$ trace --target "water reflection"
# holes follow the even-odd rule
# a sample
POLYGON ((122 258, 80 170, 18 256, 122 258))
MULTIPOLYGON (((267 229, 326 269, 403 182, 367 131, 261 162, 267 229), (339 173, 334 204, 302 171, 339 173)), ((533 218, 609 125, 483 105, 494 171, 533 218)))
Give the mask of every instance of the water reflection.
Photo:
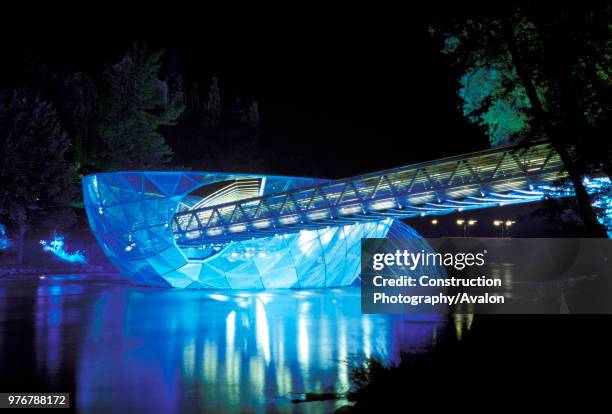
POLYGON ((97 310, 103 314, 101 331, 113 333, 120 326, 123 334, 107 344, 96 335, 86 334, 80 365, 80 402, 85 406, 100 406, 105 401, 96 401, 96 391, 112 383, 113 395, 122 395, 126 390, 147 396, 149 409, 157 412, 162 405, 164 412, 181 412, 189 403, 194 410, 234 411, 238 407, 258 408, 268 405, 306 411, 310 407, 290 405, 295 393, 333 391, 345 391, 349 386, 347 361, 352 358, 379 355, 392 360, 398 358, 400 351, 418 350, 430 345, 437 322, 376 315, 361 315, 358 289, 324 291, 209 294, 201 292, 127 289, 122 295, 104 295, 98 300, 105 304, 97 310), (113 381, 108 375, 121 379, 113 381))
MULTIPOLYGON (((39 373, 44 373, 49 384, 66 376, 74 376, 76 403, 80 412, 117 412, 117 406, 127 410, 156 413, 203 412, 330 412, 338 402, 292 404, 291 399, 304 392, 343 392, 349 388, 349 362, 376 355, 390 361, 398 361, 401 352, 421 352, 435 341, 445 322, 425 317, 361 315, 359 288, 304 291, 232 292, 214 292, 148 289, 129 286, 119 281, 93 281, 86 278, 60 279, 51 277, 34 282, 34 345, 39 373)), ((16 294, 4 284, 0 288, 0 298, 16 294)))

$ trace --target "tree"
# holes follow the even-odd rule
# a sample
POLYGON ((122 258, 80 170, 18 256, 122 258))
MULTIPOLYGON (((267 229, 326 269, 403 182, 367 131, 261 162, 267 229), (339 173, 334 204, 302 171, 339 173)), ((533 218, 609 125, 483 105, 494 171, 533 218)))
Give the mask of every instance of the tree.
POLYGON ((248 124, 251 128, 255 129, 259 128, 260 122, 260 120, 259 109, 257 101, 253 100, 249 108, 248 113, 248 124))
POLYGON ((81 71, 73 74, 66 76, 63 85, 61 97, 55 100, 59 105, 60 117, 64 122, 63 124, 71 137, 73 142, 75 158, 81 168, 87 169, 92 159, 95 155, 97 143, 96 136, 96 123, 98 107, 96 86, 91 78, 81 71))
POLYGON ((175 125, 184 108, 182 104, 176 100, 166 102, 162 89, 162 84, 158 77, 163 51, 148 53, 147 48, 134 44, 131 51, 118 63, 107 68, 104 74, 106 85, 101 101, 98 131, 102 147, 98 153, 97 164, 99 169, 140 168, 159 168, 168 162, 172 155, 172 151, 159 131, 159 127, 175 125))
POLYGON ((15 91, 12 95, 0 94, 0 190, 0 220, 17 230, 17 249, 19 262, 23 264, 24 254, 24 240, 30 227, 37 226, 49 227, 58 225, 61 227, 70 225, 75 219, 71 206, 76 194, 74 183, 76 171, 75 166, 66 160, 65 156, 70 146, 70 141, 58 122, 56 111, 51 104, 32 92, 24 91, 15 91))
POLYGON ((222 107, 221 102, 220 91, 217 77, 213 76, 211 85, 210 85, 206 107, 206 117, 210 125, 215 126, 219 124, 222 113, 222 107))
POLYGON ((612 12, 609 6, 571 9, 547 6, 508 6, 492 10, 478 10, 476 14, 468 11, 463 15, 441 24, 431 32, 443 39, 443 52, 453 57, 455 65, 461 70, 459 93, 463 103, 463 112, 471 121, 484 125, 492 146, 515 141, 525 141, 544 136, 549 138, 562 159, 576 193, 577 208, 580 218, 593 235, 604 236, 605 232, 598 222, 588 194, 583 184, 584 176, 595 170, 603 170, 610 176, 612 147, 610 140, 612 109, 612 74, 609 70, 612 57, 612 12))

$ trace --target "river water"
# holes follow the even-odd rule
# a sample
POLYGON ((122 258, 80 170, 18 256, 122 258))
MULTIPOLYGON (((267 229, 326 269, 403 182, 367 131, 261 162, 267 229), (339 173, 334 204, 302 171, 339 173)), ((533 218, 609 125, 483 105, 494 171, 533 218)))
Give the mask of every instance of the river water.
POLYGON ((32 275, 0 280, 0 366, 2 391, 28 392, 41 391, 70 392, 72 407, 83 413, 136 412, 158 413, 211 412, 280 412, 313 413, 330 412, 347 401, 295 403, 291 401, 308 392, 344 392, 350 388, 350 367, 369 356, 378 356, 389 362, 397 361, 401 353, 417 353, 426 351, 444 331, 452 330, 459 338, 471 323, 466 317, 452 323, 426 316, 362 315, 360 308, 359 288, 258 292, 181 290, 134 287, 115 275, 32 275))

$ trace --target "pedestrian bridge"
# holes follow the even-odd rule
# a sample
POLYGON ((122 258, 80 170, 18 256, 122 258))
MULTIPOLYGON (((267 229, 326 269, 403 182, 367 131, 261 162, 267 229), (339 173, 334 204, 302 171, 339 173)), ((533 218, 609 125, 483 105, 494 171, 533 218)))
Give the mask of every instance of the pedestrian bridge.
POLYGON ((567 178, 560 157, 548 141, 537 141, 526 145, 515 145, 425 162, 333 181, 318 180, 304 186, 284 191, 261 194, 254 189, 258 186, 252 182, 241 184, 235 180, 223 188, 215 188, 214 197, 208 197, 193 205, 177 209, 172 220, 172 231, 177 244, 184 247, 229 242, 295 232, 356 224, 362 222, 376 222, 384 219, 447 214, 453 212, 537 201, 545 197, 548 191, 567 178))
MULTIPOLYGON (((232 173, 180 171, 130 171, 92 174, 83 178, 83 200, 92 231, 106 255, 119 271, 135 284, 196 289, 237 289, 322 288, 352 285, 360 276, 361 240, 365 238, 386 238, 393 244, 402 239, 416 251, 433 251, 430 245, 415 231, 399 219, 420 216, 436 216, 461 211, 537 201, 547 197, 570 197, 573 193, 559 156, 548 141, 536 141, 528 144, 504 147, 336 180, 232 173)), ((585 178, 585 187, 592 194, 611 185, 608 177, 585 178)), ((611 202, 607 199, 594 202, 612 216, 611 202)))

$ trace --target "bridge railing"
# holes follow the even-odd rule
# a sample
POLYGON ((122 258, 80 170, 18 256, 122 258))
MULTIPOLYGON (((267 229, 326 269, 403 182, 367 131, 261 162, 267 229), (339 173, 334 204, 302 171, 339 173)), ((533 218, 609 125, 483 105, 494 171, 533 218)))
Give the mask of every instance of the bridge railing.
POLYGON ((173 217, 173 231, 180 244, 198 244, 213 240, 236 240, 310 228, 320 228, 331 225, 341 225, 362 220, 373 221, 389 216, 402 217, 430 214, 441 214, 466 208, 477 208, 495 204, 531 201, 541 198, 543 194, 538 188, 549 186, 556 181, 565 177, 560 157, 549 143, 541 141, 527 146, 511 146, 392 169, 335 181, 320 186, 267 195, 178 213, 173 217))

